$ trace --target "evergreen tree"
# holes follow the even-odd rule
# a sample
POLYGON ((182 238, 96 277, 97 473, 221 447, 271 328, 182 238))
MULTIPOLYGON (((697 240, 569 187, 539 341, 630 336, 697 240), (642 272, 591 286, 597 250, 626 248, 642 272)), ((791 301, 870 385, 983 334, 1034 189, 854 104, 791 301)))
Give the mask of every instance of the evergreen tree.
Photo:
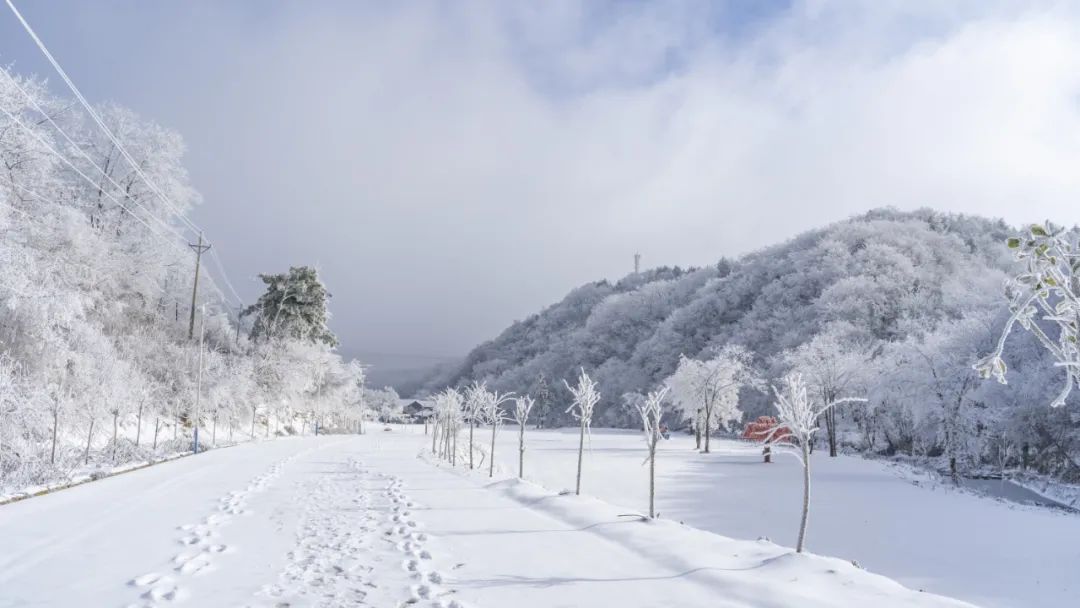
POLYGON ((286 338, 324 344, 333 348, 339 341, 326 325, 330 316, 327 307, 331 295, 320 280, 315 269, 308 266, 290 267, 288 274, 259 274, 260 279, 267 285, 266 291, 257 302, 243 311, 243 316, 256 314, 250 334, 254 341, 261 337, 286 338))

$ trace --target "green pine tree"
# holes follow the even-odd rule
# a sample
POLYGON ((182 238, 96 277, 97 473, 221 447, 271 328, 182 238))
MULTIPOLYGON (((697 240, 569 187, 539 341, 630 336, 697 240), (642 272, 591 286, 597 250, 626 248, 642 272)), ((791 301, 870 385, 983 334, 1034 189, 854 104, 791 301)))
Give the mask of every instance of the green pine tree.
POLYGON ((267 286, 266 291, 257 302, 243 311, 242 316, 255 315, 250 334, 252 340, 281 338, 325 344, 331 347, 337 346, 338 341, 327 325, 329 319, 328 300, 331 296, 319 278, 315 269, 307 266, 290 268, 287 274, 262 274, 258 276, 267 286))

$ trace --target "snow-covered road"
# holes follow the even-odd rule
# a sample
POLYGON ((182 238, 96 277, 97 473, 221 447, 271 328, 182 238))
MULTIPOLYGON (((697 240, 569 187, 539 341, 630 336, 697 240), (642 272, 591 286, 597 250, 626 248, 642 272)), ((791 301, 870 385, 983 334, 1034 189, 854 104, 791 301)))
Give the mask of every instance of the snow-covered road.
POLYGON ((0 608, 39 606, 196 606, 203 607, 488 606, 546 607, 608 605, 624 608, 666 606, 787 606, 798 600, 802 605, 960 606, 935 596, 910 591, 837 560, 794 555, 770 543, 733 541, 667 522, 649 524, 623 519, 600 501, 554 496, 528 484, 498 483, 436 465, 419 456, 426 442, 422 435, 397 433, 282 439, 214 451, 0 507, 0 608))

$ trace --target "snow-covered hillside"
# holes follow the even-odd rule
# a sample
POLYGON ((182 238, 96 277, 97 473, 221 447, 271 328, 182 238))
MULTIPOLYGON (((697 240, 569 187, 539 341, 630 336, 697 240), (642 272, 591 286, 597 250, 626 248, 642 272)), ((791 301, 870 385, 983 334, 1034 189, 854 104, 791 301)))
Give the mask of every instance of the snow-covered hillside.
MULTIPOLYGON (((431 462, 428 439, 415 428, 363 435, 279 439, 215 451, 0 507, 0 537, 5 539, 0 561, 0 607, 43 606, 406 606, 506 606, 537 607, 606 605, 624 607, 773 607, 802 606, 959 607, 967 604, 907 588, 838 559, 796 554, 781 545, 759 540, 734 540, 668 521, 645 522, 597 499, 559 495, 528 483, 489 479, 431 462)), ((608 472, 591 465, 585 482, 600 489, 602 478, 623 474, 616 460, 602 460, 615 466, 608 472)), ((566 472, 558 459, 537 458, 540 476, 553 479, 566 472)), ((631 437, 614 437, 626 455, 640 451, 631 437)), ((697 491, 699 482, 687 475, 681 495, 697 491)), ((561 441, 556 433, 543 441, 561 441)))
MULTIPOLYGON (((742 381, 728 400, 735 425, 775 411, 770 385, 792 371, 805 375, 817 398, 867 397, 865 407, 837 407, 824 418, 822 439, 852 450, 917 458, 930 466, 954 469, 958 475, 1008 468, 1071 482, 1080 481, 1080 427, 1067 409, 1046 407, 1062 389, 1066 374, 1030 332, 1013 332, 1004 355, 1009 386, 979 381, 972 365, 992 352, 1010 312, 1003 286, 1023 266, 1006 244, 1038 238, 1039 225, 1018 231, 996 220, 927 210, 908 212, 877 210, 819 228, 743 256, 698 269, 658 268, 630 275, 616 282, 600 281, 573 289, 564 299, 509 327, 495 338, 476 347, 455 371, 431 378, 429 390, 483 381, 496 390, 530 394, 539 400, 535 418, 548 426, 572 423, 562 380, 575 378, 582 367, 597 382, 601 396, 593 424, 611 427, 638 427, 635 409, 624 407, 626 395, 643 394, 673 380, 684 358, 707 362, 732 351, 745 352, 749 370, 760 382, 742 381), (829 368, 832 379, 817 377, 829 368)), ((685 403, 666 417, 671 426, 721 427, 720 416, 702 422, 685 403)), ((1041 312, 1036 322, 1054 340, 1060 331, 1041 312)), ((1077 232, 1061 232, 1066 241, 1076 241, 1077 232)))

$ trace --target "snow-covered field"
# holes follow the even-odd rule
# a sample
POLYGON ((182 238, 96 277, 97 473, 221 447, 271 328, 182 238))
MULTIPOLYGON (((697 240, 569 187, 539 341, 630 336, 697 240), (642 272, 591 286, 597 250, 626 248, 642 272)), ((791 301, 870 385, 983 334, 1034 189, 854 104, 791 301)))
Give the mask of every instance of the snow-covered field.
MULTIPOLYGON (((201 454, 0 507, 0 606, 273 606, 500 606, 541 607, 609 605, 623 607, 690 606, 961 606, 966 604, 905 588, 841 560, 801 555, 770 542, 733 540, 669 522, 648 523, 619 515, 627 511, 587 497, 559 496, 536 485, 488 478, 435 464, 424 453, 428 440, 414 429, 360 435, 279 439, 201 454)), ((621 469, 640 456, 636 436, 596 436, 585 488, 632 486, 641 471, 621 469)), ((540 475, 554 480, 561 473, 566 433, 537 434, 536 463, 557 467, 540 475)), ((766 514, 743 490, 745 510, 766 514)), ((703 481, 686 475, 683 497, 703 481)))
MULTIPOLYGON (((954 490, 883 462, 845 456, 832 459, 817 453, 813 458, 813 493, 807 544, 809 551, 856 561, 864 568, 890 577, 908 586, 958 598, 986 607, 1076 606, 1080 592, 1080 581, 1073 577, 1080 562, 1080 545, 1070 540, 1080 538, 1080 516, 1043 508, 1026 507, 954 490)), ((676 435, 659 446, 657 507, 662 517, 735 538, 754 539, 763 536, 786 546, 795 545, 801 496, 801 467, 795 459, 779 455, 770 466, 761 462, 760 450, 739 442, 713 439, 713 454, 696 454, 692 437, 676 435)), ((583 492, 640 513, 648 507, 644 441, 638 433, 594 429, 584 467, 583 492)), ((576 429, 527 431, 526 478, 554 489, 573 488, 578 438, 576 429)), ((507 427, 498 440, 497 461, 507 471, 517 471, 516 428, 507 427)))

